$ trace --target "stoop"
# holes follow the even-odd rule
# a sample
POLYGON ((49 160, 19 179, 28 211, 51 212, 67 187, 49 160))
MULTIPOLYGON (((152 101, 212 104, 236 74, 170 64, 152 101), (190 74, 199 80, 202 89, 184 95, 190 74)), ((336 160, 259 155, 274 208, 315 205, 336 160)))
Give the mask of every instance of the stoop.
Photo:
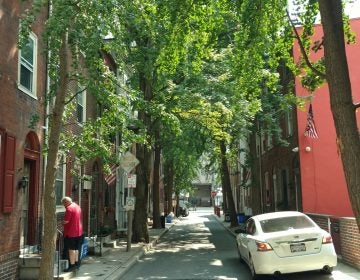
MULTIPOLYGON (((19 280, 35 280, 39 278, 40 265, 41 261, 41 254, 29 253, 31 254, 24 254, 19 256, 19 280)), ((54 274, 54 279, 67 280, 71 278, 73 274, 70 272, 65 274, 64 270, 68 267, 68 260, 60 260, 58 264, 57 254, 55 255, 54 274), (60 269, 58 271, 58 265, 60 265, 60 269)))

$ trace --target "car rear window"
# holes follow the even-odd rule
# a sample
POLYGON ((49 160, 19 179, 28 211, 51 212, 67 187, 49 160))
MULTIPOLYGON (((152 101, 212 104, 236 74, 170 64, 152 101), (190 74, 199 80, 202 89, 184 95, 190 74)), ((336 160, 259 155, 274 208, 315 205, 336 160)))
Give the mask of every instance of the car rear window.
POLYGON ((315 227, 315 226, 310 219, 305 216, 292 216, 290 217, 283 217, 264 220, 260 221, 260 224, 264 233, 268 233, 280 231, 285 231, 291 229, 298 229, 315 227))

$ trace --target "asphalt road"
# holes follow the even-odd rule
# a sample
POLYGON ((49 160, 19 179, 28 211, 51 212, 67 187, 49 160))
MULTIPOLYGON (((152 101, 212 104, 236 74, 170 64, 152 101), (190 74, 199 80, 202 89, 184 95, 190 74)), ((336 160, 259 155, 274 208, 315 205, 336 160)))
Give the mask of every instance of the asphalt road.
MULTIPOLYGON (((150 279, 205 280, 225 279, 252 280, 247 265, 240 263, 236 249, 235 239, 228 231, 212 214, 212 209, 202 209, 195 211, 191 211, 188 217, 183 218, 171 228, 169 232, 162 237, 156 247, 141 258, 137 264, 121 277, 122 280, 146 280, 150 279)), ((359 280, 340 271, 335 269, 332 275, 324 275, 319 272, 309 272, 284 275, 276 279, 287 280, 359 280)), ((265 276, 264 280, 275 279, 271 276, 265 276)))

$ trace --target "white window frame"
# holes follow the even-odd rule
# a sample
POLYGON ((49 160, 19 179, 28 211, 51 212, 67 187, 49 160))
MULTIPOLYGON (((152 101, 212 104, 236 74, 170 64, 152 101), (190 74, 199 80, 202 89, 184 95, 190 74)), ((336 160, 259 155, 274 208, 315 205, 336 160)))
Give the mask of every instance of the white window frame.
MULTIPOLYGON (((60 199, 65 196, 66 192, 66 161, 64 161, 65 157, 66 156, 62 156, 60 160, 59 161, 59 167, 61 163, 62 166, 63 164, 62 184, 62 196, 60 199)), ((56 207, 57 212, 64 212, 65 210, 65 209, 62 204, 57 204, 56 207)), ((57 179, 57 174, 55 174, 55 187, 56 188, 56 182, 60 180, 57 179)), ((56 192, 57 194, 57 190, 55 189, 55 194, 56 192)))
POLYGON ((83 125, 83 124, 86 120, 86 90, 84 90, 84 87, 78 86, 77 91, 78 89, 78 92, 76 98, 76 116, 77 122, 79 125, 83 125), (78 117, 78 106, 81 106, 83 110, 82 111, 82 120, 80 121, 78 117), (78 102, 78 96, 82 95, 82 104, 78 102))
POLYGON ((33 41, 33 63, 31 66, 30 63, 26 63, 26 59, 22 60, 21 49, 19 49, 18 58, 18 88, 25 93, 35 99, 37 99, 36 91, 37 85, 36 83, 37 79, 37 61, 38 41, 37 36, 33 33, 31 31, 28 38, 33 41), (28 70, 32 72, 32 87, 30 90, 21 84, 20 80, 21 78, 21 68, 22 66, 26 67, 28 70), (31 68, 32 65, 32 70, 31 68))

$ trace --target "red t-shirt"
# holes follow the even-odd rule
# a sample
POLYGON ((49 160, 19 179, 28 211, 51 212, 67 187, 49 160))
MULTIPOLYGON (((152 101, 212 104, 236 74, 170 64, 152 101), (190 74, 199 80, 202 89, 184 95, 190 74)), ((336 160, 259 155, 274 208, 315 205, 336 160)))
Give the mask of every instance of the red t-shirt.
POLYGON ((64 221, 68 221, 68 223, 64 224, 64 236, 67 237, 79 237, 83 234, 82 230, 81 213, 81 209, 76 203, 72 202, 69 206, 66 207, 66 213, 65 211, 64 221))

